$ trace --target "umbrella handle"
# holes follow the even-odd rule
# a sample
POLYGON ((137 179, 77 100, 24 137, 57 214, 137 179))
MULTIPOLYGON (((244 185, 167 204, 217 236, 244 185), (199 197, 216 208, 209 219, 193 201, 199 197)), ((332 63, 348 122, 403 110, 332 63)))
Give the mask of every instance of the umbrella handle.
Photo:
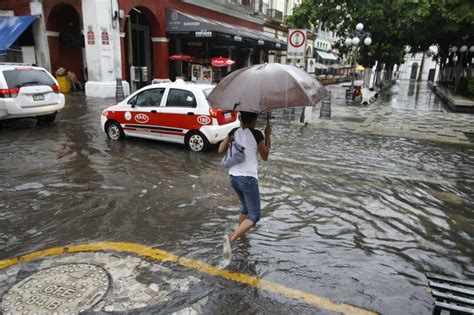
MULTIPOLYGON (((269 112, 267 112, 266 117, 267 122, 267 126, 270 126, 270 119, 271 113, 269 112)), ((271 146, 270 136, 268 139, 268 148, 272 147, 271 146)))

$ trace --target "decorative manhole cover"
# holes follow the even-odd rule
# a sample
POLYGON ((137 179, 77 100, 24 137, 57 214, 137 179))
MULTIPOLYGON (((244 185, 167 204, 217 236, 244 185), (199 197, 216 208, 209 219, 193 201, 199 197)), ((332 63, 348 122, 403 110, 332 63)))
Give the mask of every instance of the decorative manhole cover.
POLYGON ((89 309, 101 300, 109 288, 109 279, 105 270, 98 266, 87 264, 67 264, 39 271, 16 284, 11 288, 3 298, 2 307, 3 314, 70 314, 77 314, 82 311, 89 309))

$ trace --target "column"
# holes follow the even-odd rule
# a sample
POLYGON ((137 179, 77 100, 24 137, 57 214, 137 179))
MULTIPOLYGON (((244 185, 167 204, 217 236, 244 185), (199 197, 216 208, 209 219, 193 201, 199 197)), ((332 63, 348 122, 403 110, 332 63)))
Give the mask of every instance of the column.
POLYGON ((153 44, 153 48, 154 78, 161 79, 165 79, 169 78, 169 39, 165 37, 152 37, 151 39, 153 44))
POLYGON ((125 32, 121 32, 120 34, 120 38, 121 56, 121 65, 122 79, 124 79, 124 81, 127 77, 126 72, 127 74, 127 68, 128 62, 126 59, 126 51, 125 36, 125 32))
POLYGON ((53 72, 51 68, 49 49, 48 42, 46 34, 46 28, 44 18, 43 6, 41 2, 30 2, 30 10, 32 15, 37 15, 40 17, 33 23, 33 33, 35 44, 35 51, 37 63, 40 66, 46 69, 51 73, 53 72))
MULTIPOLYGON (((122 61, 120 39, 120 30, 117 4, 109 0, 82 0, 83 21, 85 40, 86 62, 88 73, 88 80, 85 86, 85 93, 87 96, 107 98, 115 96, 116 86, 116 79, 122 79, 122 61), (117 11, 117 15, 112 13, 117 11), (114 20, 112 16, 117 16, 114 20)), ((125 96, 129 94, 129 85, 127 81, 122 81, 125 96)))

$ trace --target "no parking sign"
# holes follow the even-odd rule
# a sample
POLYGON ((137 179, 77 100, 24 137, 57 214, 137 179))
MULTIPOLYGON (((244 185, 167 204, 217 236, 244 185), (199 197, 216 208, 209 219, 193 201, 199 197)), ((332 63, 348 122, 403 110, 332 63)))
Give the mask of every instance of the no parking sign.
POLYGON ((307 38, 306 33, 307 35, 306 30, 300 29, 293 29, 289 30, 287 54, 287 59, 304 59, 306 42, 307 38))

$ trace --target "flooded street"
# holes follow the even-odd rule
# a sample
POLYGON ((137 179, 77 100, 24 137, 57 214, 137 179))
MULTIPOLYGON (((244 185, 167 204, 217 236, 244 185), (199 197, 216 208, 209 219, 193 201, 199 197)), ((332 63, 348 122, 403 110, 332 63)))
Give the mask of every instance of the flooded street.
MULTIPOLYGON (((235 247, 233 260, 228 269, 330 299, 339 303, 351 304, 386 314, 431 314, 433 301, 427 290, 426 271, 472 280, 474 276, 474 146, 439 143, 415 139, 307 127, 275 118, 270 159, 260 164, 260 189, 262 196, 262 221, 235 247)), ((109 141, 100 126, 100 112, 114 101, 88 98, 78 95, 69 95, 58 122, 51 126, 37 126, 35 120, 10 121, 0 124, 0 260, 52 247, 103 241, 126 242, 146 245, 217 266, 222 259, 221 236, 235 228, 239 206, 215 148, 205 154, 188 152, 183 145, 129 138, 123 141, 109 141)), ((170 312, 205 294, 208 298, 202 306, 202 313, 260 313, 275 314, 330 313, 295 299, 225 280, 208 276, 199 287, 177 301, 175 305, 148 306, 148 312, 170 312)), ((444 112, 437 102, 432 108, 421 105, 408 85, 396 86, 374 106, 410 110, 444 112)), ((203 277, 196 270, 194 276, 203 277)))

